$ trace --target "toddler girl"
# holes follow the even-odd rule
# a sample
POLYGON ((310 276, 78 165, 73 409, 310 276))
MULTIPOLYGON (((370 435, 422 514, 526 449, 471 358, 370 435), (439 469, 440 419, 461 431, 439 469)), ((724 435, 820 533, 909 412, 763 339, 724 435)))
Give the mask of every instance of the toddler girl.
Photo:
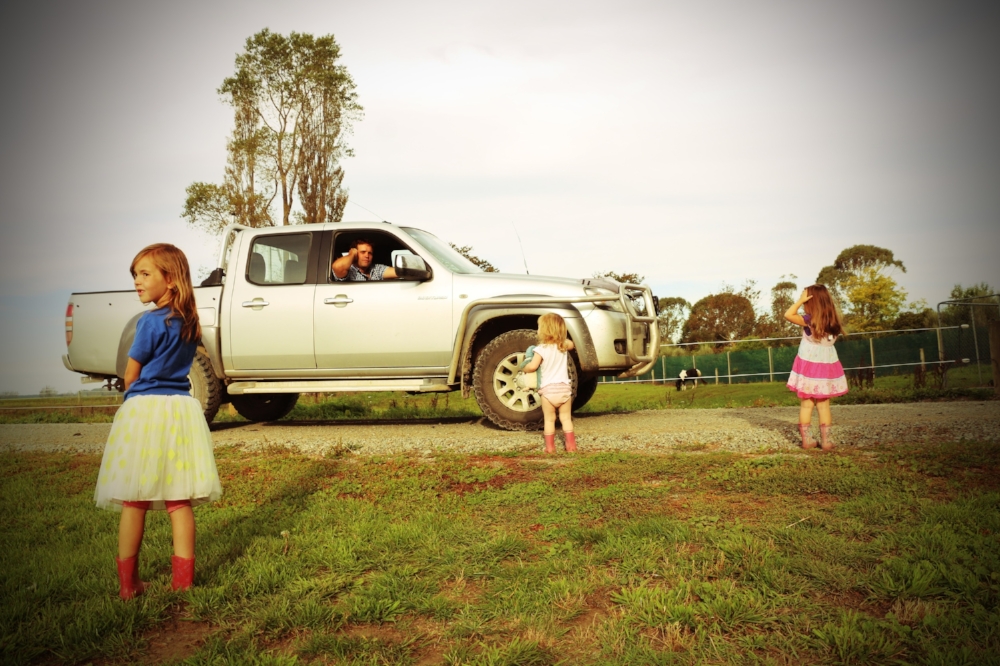
POLYGON ((537 392, 541 395, 544 420, 545 453, 555 453, 555 423, 557 411, 566 438, 565 449, 570 452, 577 450, 571 414, 573 394, 568 371, 568 365, 571 361, 567 352, 574 348, 574 343, 567 339, 565 320, 559 314, 548 313, 539 317, 538 328, 538 344, 533 349, 534 355, 523 369, 526 374, 541 368, 541 378, 537 392))
POLYGON ((133 260, 130 269, 141 303, 154 303, 156 308, 143 314, 137 324, 134 341, 129 351, 124 380, 126 390, 123 403, 116 414, 106 445, 94 497, 98 507, 121 511, 117 564, 121 599, 129 599, 143 593, 147 587, 138 575, 138 553, 142 542, 147 509, 168 511, 173 532, 172 586, 175 591, 190 588, 194 573, 195 524, 192 506, 218 499, 222 493, 213 453, 211 436, 199 401, 191 397, 188 377, 201 334, 187 258, 178 248, 164 243, 145 247, 133 260))
POLYGON ((818 411, 823 450, 831 450, 834 446, 829 434, 832 418, 829 399, 846 394, 848 390, 846 379, 834 345, 837 338, 842 332, 842 324, 839 314, 825 285, 817 284, 806 288, 795 303, 783 314, 786 320, 803 327, 803 336, 787 384, 788 388, 796 393, 800 399, 799 429, 804 449, 814 448, 818 443, 809 436, 813 407, 818 411), (803 305, 806 313, 801 316, 797 313, 803 305))

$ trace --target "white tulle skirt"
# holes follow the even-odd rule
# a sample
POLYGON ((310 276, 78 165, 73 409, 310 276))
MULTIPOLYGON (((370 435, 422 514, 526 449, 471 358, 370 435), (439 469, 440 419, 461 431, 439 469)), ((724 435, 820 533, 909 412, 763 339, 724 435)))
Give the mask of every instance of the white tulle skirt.
POLYGON ((119 511, 123 501, 151 501, 150 509, 165 510, 165 500, 190 500, 193 506, 216 500, 223 494, 215 462, 211 435, 199 401, 189 396, 179 395, 140 395, 128 399, 117 411, 106 445, 95 491, 95 501, 98 507, 119 511))

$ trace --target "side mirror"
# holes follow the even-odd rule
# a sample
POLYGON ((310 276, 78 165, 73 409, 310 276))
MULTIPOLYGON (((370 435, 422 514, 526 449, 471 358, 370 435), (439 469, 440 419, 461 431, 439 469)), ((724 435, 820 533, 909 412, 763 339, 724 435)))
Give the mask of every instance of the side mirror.
POLYGON ((396 254, 394 261, 394 268, 398 279, 409 280, 424 281, 430 279, 432 274, 425 262, 421 257, 411 254, 396 254))

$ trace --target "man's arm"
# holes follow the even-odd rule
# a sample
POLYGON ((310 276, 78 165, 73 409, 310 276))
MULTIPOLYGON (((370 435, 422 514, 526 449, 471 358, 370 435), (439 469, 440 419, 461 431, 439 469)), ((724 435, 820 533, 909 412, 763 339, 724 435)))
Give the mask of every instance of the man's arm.
POLYGON ((340 257, 335 260, 332 265, 332 270, 335 276, 339 279, 343 279, 347 274, 351 265, 356 262, 357 254, 357 248, 352 248, 347 254, 340 257))

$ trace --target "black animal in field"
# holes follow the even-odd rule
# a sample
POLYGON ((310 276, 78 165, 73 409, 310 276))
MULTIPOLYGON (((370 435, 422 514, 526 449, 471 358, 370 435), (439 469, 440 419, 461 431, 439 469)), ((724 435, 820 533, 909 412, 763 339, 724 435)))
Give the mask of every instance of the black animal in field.
POLYGON ((699 379, 702 375, 701 371, 696 368, 689 369, 683 370, 679 373, 678 379, 676 381, 676 389, 679 391, 685 390, 689 386, 697 387, 699 379))

